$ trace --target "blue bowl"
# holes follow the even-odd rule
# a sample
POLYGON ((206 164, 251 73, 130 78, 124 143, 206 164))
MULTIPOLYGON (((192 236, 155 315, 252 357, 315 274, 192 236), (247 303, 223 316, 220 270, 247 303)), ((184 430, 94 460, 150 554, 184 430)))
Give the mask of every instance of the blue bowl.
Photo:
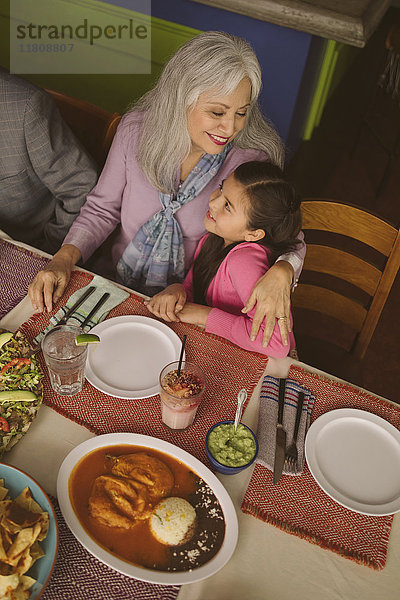
POLYGON ((37 600, 42 594, 49 580, 55 564, 57 554, 58 542, 58 528, 56 515, 50 500, 43 488, 33 478, 23 471, 10 465, 4 464, 0 464, 0 478, 4 479, 5 483, 5 487, 9 490, 10 497, 14 499, 22 492, 25 487, 29 487, 35 501, 40 505, 43 510, 48 512, 49 516, 49 530, 45 539, 39 543, 41 547, 44 551, 45 555, 36 561, 26 574, 34 578, 36 581, 30 590, 30 600, 37 600))
POLYGON ((219 422, 212 426, 207 433, 205 441, 205 447, 208 459, 213 469, 218 472, 225 475, 233 475, 238 473, 249 467, 253 463, 257 456, 259 447, 258 442, 256 436, 252 430, 248 427, 242 423, 241 423, 252 435, 255 441, 256 446, 256 450, 254 456, 251 461, 244 465, 236 467, 233 467, 225 465, 216 460, 210 452, 208 446, 208 439, 210 434, 213 430, 216 427, 223 424, 233 424, 235 421, 229 420, 219 422))

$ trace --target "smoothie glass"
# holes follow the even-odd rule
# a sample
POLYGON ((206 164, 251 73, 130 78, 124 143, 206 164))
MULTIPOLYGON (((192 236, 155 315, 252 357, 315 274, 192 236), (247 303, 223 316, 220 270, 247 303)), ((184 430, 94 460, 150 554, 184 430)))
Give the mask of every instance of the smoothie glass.
POLYGON ((44 357, 49 372, 50 380, 53 390, 61 395, 73 395, 81 391, 84 383, 84 377, 87 354, 87 344, 76 346, 75 337, 83 332, 79 327, 71 325, 58 325, 47 332, 41 343, 44 357))
POLYGON ((162 421, 164 425, 173 430, 183 430, 188 428, 193 422, 199 405, 204 395, 206 385, 206 381, 204 373, 200 367, 190 362, 182 361, 180 377, 177 373, 179 362, 175 361, 165 366, 159 376, 160 386, 161 410, 162 421))

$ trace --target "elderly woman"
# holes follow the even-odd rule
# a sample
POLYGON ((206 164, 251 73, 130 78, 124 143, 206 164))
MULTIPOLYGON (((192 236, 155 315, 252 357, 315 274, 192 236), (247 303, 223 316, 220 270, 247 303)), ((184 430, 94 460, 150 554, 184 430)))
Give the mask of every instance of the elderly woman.
MULTIPOLYGON (((112 246, 112 258, 115 278, 123 284, 150 295, 183 278, 191 263, 198 242, 205 232, 203 222, 210 195, 232 172, 239 164, 253 160, 268 160, 282 166, 283 150, 278 134, 262 117, 257 102, 261 86, 260 66, 253 50, 244 40, 221 32, 206 32, 197 36, 180 48, 165 67, 156 86, 145 95, 121 121, 102 174, 66 237, 63 245, 43 271, 39 272, 29 288, 29 294, 34 308, 39 311, 52 310, 68 283, 73 266, 81 259, 84 263, 115 228, 121 225, 112 246)), ((268 341, 278 317, 283 343, 288 339, 290 286, 298 279, 306 249, 303 242, 295 253, 282 256, 257 284, 243 310, 247 312, 257 304, 251 335, 253 340, 265 316, 264 343, 268 341)))

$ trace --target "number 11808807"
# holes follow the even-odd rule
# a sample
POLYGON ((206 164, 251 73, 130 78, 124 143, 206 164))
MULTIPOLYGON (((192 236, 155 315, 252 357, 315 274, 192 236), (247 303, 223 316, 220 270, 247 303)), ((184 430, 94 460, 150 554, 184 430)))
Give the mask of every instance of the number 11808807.
POLYGON ((60 43, 48 44, 41 43, 41 44, 34 43, 32 44, 19 44, 18 48, 19 52, 34 53, 42 53, 46 52, 57 53, 63 53, 72 52, 74 47, 73 43, 65 43, 59 44, 60 43))

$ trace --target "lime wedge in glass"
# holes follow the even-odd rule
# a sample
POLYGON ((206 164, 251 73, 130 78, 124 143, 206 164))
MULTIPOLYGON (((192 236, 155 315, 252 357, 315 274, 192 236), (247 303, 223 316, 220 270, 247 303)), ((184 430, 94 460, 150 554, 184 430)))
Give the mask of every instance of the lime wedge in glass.
POLYGON ((83 333, 85 334, 80 334, 75 338, 75 342, 77 346, 88 344, 99 343, 100 339, 98 335, 87 333, 83 333))

